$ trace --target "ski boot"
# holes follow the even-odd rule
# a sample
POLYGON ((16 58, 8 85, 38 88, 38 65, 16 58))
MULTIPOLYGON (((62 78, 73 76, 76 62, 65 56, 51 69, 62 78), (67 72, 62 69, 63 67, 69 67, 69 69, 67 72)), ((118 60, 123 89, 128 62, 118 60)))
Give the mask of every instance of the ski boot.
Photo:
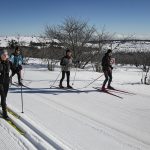
POLYGON ((114 88, 113 87, 109 85, 110 86, 107 86, 108 89, 112 90, 116 89, 114 88))
POLYGON ((3 111, 2 117, 6 120, 9 120, 9 118, 6 111, 3 111))
POLYGON ((18 84, 19 86, 23 86, 23 82, 22 84, 21 80, 18 84))
POLYGON ((105 86, 102 86, 101 91, 105 92, 106 90, 105 86))
POLYGON ((64 87, 64 85, 63 87, 61 83, 59 86, 59 88, 63 89, 64 87))
POLYGON ((73 89, 73 87, 69 85, 67 85, 68 90, 69 89, 73 89))

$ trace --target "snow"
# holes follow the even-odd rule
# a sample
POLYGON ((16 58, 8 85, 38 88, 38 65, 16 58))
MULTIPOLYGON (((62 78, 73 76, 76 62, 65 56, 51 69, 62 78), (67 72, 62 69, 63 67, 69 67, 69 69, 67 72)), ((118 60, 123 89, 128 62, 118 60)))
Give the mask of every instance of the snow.
POLYGON ((10 125, 5 121, 1 118, 0 119, 0 134, 1 132, 0 139, 0 149, 3 150, 28 150, 30 149, 35 150, 35 147, 28 142, 24 137, 20 136, 18 132, 16 132, 16 130, 14 128, 10 127, 10 125))
POLYGON ((0 36, 0 47, 7 47, 8 46, 8 42, 12 40, 14 40, 18 42, 23 43, 24 46, 28 46, 32 40, 32 42, 36 42, 36 43, 42 40, 40 37, 36 36, 23 36, 17 35, 19 36, 0 36))
MULTIPOLYGON (((32 89, 25 88, 23 87, 24 113, 21 113, 21 100, 20 87, 13 86, 10 88, 7 100, 7 105, 21 116, 20 120, 16 120, 21 127, 27 131, 27 137, 20 140, 23 142, 29 140, 31 145, 36 149, 55 149, 78 150, 149 150, 150 148, 150 93, 149 94, 150 86, 140 84, 142 74, 141 70, 130 66, 123 67, 119 66, 115 66, 113 72, 113 81, 112 85, 115 87, 132 93, 133 94, 117 92, 112 92, 117 95, 123 97, 123 99, 104 93, 99 92, 92 87, 101 87, 104 77, 103 76, 91 85, 86 88, 83 88, 101 75, 103 73, 97 73, 90 70, 82 70, 78 69, 74 86, 77 90, 66 90, 55 88, 48 88, 52 85, 56 78, 60 74, 60 70, 59 66, 55 71, 51 72, 47 71, 46 66, 42 65, 37 59, 31 59, 30 64, 25 66, 22 72, 24 80, 24 84, 30 87, 32 89)), ((71 76, 71 85, 73 81, 75 73, 75 69, 72 69, 71 76)), ((4 120, 0 119, 0 131, 2 125, 6 124, 4 120)), ((15 76, 12 81, 17 81, 17 77, 15 76)), ((58 86, 59 81, 57 81, 54 86, 58 86)), ((22 136, 16 136, 18 141, 22 136)), ((16 142, 16 146, 23 150, 23 147, 19 147, 16 142)), ((12 128, 7 127, 11 132, 12 128)), ((10 149, 11 145, 5 149, 10 149)), ((8 136, 10 140, 14 140, 8 136)), ((63 85, 66 85, 65 80, 63 85)))
MULTIPOLYGON (((150 42, 142 41, 144 42, 138 41, 140 42, 127 42, 123 43, 113 42, 111 46, 111 44, 105 44, 103 47, 104 50, 110 48, 112 48, 114 52, 122 51, 127 52, 138 52, 136 51, 144 52, 148 51, 149 53, 150 47, 150 42)), ((29 46, 30 42, 34 42, 37 43, 42 42, 44 43, 52 41, 59 43, 60 42, 56 39, 51 40, 44 37, 42 38, 43 37, 33 36, 23 36, 19 35, 17 36, 0 36, 0 47, 6 47, 8 46, 8 42, 12 40, 14 40, 18 42, 22 45, 25 46, 29 46)), ((90 47, 92 46, 93 47, 98 47, 98 44, 94 44, 88 43, 86 45, 90 47)), ((139 36, 138 35, 139 39, 143 39, 144 38, 139 36)), ((147 35, 146 37, 145 35, 145 41, 146 39, 147 35)), ((121 38, 117 37, 120 39, 123 39, 121 38)), ((39 46, 38 48, 40 48, 39 46)))
MULTIPOLYGON (((34 42, 37 43, 41 42, 45 42, 45 43, 50 41, 52 41, 46 38, 44 38, 37 36, 23 36, 17 35, 19 36, 0 36, 0 47, 7 47, 8 46, 8 42, 12 40, 14 40, 18 42, 24 46, 29 46, 30 42, 34 42)), ((56 39, 53 39, 53 41, 58 43, 60 42, 56 39)))

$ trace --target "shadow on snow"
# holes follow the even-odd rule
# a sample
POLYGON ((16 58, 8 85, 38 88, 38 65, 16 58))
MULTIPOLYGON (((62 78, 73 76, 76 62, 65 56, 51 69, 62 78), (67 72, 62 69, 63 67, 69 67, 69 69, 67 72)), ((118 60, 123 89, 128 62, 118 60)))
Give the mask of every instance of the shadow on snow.
MULTIPOLYGON (((30 94, 34 93, 34 94, 38 93, 43 94, 51 94, 56 95, 68 93, 78 93, 76 94, 85 93, 95 92, 98 91, 94 89, 92 90, 85 90, 71 89, 65 89, 53 88, 49 89, 51 88, 32 88, 30 89, 26 88, 22 88, 22 93, 26 93, 30 94)), ((11 93, 21 93, 21 88, 19 87, 15 88, 10 88, 9 91, 11 93)))

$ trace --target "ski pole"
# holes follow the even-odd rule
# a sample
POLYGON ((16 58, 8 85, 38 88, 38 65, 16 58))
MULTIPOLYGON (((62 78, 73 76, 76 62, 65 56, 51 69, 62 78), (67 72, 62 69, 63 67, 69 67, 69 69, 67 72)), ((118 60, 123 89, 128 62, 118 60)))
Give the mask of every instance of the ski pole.
POLYGON ((82 88, 86 88, 92 84, 104 75, 103 73, 102 75, 95 79, 90 83, 84 87, 82 88))
POLYGON ((21 97, 22 109, 22 113, 24 113, 23 108, 23 95, 22 88, 22 84, 21 87, 21 97))
POLYGON ((58 79, 61 73, 61 70, 57 77, 53 83, 50 87, 51 88, 52 88, 58 79))
POLYGON ((74 85, 75 80, 77 71, 77 66, 76 68, 74 78, 72 85, 74 85))

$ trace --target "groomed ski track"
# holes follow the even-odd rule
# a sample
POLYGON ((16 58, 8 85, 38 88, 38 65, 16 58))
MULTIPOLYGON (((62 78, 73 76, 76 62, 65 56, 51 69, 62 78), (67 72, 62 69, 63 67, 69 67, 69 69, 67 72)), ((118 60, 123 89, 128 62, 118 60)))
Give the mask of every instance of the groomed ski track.
MULTIPOLYGON (((3 144, 5 142, 6 147, 9 149, 13 149, 13 144, 9 143, 8 140, 12 138, 14 141, 14 139, 18 141, 15 141, 21 144, 18 144, 20 150, 21 149, 30 149, 37 150, 35 149, 46 150, 54 150, 58 149, 61 150, 66 149, 68 150, 69 148, 65 147, 63 143, 59 143, 59 142, 56 143, 44 134, 40 132, 37 126, 35 128, 34 124, 35 123, 31 124, 32 121, 30 121, 30 122, 24 119, 15 112, 10 108, 8 109, 10 109, 8 113, 8 114, 10 118, 18 129, 19 128, 22 132, 23 130, 24 134, 22 134, 16 131, 16 129, 7 122, 8 121, 2 118, 1 119, 0 126, 3 134, 5 132, 6 135, 7 139, 6 138, 2 140, 3 144), (57 143, 58 143, 60 144, 58 145, 57 143), (6 132, 4 131, 8 131, 6 132), (7 143, 8 141, 8 145, 7 143), (60 145, 62 146, 59 146, 60 145)), ((55 141, 57 141, 56 139, 55 141)), ((14 148, 16 150, 17 148, 16 149, 14 148)))
MULTIPOLYGON (((125 94, 117 92, 117 94, 122 96, 124 100, 120 100, 115 97, 101 93, 99 93, 91 87, 84 89, 80 91, 76 91, 57 89, 49 89, 49 84, 48 82, 49 76, 48 72, 40 72, 39 70, 38 74, 28 86, 33 89, 30 90, 24 87, 23 86, 24 109, 24 114, 20 113, 21 106, 20 97, 20 88, 18 87, 12 86, 10 92, 8 96, 8 106, 13 110, 19 115, 21 116, 19 120, 17 120, 21 126, 25 126, 27 132, 30 128, 29 136, 38 137, 32 140, 30 138, 26 138, 33 144, 36 149, 48 148, 57 149, 96 150, 102 149, 107 150, 150 150, 150 134, 148 130, 148 126, 150 122, 148 117, 145 113, 141 113, 138 109, 144 109, 148 100, 150 96, 146 94, 132 95, 125 94), (40 80, 43 75, 48 81, 41 81, 40 80), (145 121, 144 125, 141 121, 145 121), (33 81, 35 80, 40 81, 38 82, 33 81), (33 140, 38 139, 37 142, 33 140)), ((26 79, 30 80, 28 74, 35 74, 29 68, 26 74, 26 79)), ((54 72, 52 76, 55 79, 57 73, 59 72, 54 72)), ((76 84, 81 86, 82 81, 76 84)))

